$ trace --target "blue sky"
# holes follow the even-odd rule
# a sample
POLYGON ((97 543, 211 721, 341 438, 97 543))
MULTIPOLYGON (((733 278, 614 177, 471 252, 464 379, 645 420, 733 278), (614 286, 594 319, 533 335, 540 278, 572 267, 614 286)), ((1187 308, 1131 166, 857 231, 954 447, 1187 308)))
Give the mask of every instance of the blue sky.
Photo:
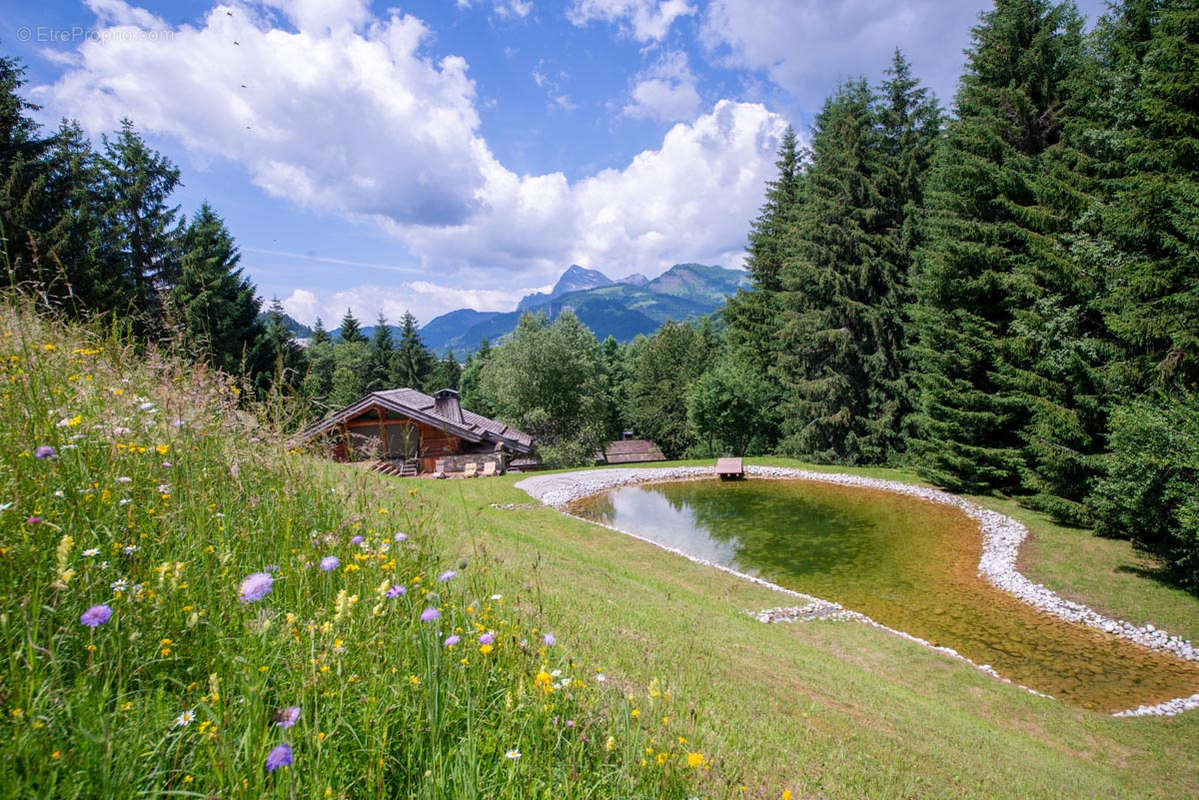
MULTIPOLYGON (((177 202, 190 214, 205 198, 222 214, 242 249, 242 264, 264 298, 278 296, 297 319, 335 324, 346 307, 370 322, 381 312, 393 322, 408 308, 423 322, 459 306, 508 311, 524 293, 548 287, 573 262, 620 277, 636 271, 652 277, 676 262, 694 261, 740 267, 748 227, 771 175, 778 137, 789 122, 803 133, 837 81, 862 74, 877 83, 895 47, 903 48, 918 74, 948 106, 981 0, 428 0, 406 3, 329 0, 139 3, 122 0, 0 0, 0 52, 20 56, 29 70, 28 96, 41 105, 45 124, 74 117, 96 136, 127 118, 184 172, 177 202)), ((1103 11, 1103 0, 1084 0, 1079 6, 1090 18, 1103 11)))

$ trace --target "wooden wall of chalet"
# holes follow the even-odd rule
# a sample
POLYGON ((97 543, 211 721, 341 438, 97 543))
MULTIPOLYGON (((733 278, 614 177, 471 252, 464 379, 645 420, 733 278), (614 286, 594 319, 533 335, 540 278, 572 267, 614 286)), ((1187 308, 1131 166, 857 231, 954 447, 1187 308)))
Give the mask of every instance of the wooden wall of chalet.
POLYGON ((475 451, 486 452, 493 449, 492 444, 468 442, 440 428, 374 406, 344 424, 344 433, 351 434, 353 439, 361 437, 374 437, 383 453, 361 453, 367 457, 402 458, 419 454, 421 472, 433 472, 438 458, 475 451), (402 441, 405 434, 412 429, 416 431, 417 453, 391 452, 386 444, 402 441))

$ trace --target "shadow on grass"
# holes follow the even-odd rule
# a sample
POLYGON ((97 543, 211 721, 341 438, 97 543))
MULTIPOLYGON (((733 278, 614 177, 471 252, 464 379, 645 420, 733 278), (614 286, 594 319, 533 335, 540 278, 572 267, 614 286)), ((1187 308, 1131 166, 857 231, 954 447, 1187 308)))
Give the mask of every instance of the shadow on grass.
POLYGON ((1189 586, 1182 580, 1183 576, 1176 571, 1170 570, 1167 566, 1147 560, 1140 564, 1126 564, 1115 567, 1117 573, 1132 574, 1152 581, 1166 587, 1183 591, 1195 597, 1199 597, 1199 587, 1189 586))

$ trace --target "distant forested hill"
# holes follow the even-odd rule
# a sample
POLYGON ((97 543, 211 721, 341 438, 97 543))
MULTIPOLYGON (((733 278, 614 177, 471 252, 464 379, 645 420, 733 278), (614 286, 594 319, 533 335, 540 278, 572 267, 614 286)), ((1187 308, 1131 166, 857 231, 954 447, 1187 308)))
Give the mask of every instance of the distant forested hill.
POLYGON ((470 309, 459 309, 431 320, 420 331, 424 344, 439 355, 451 350, 460 355, 473 351, 484 338, 494 343, 510 334, 524 311, 541 311, 553 318, 565 310, 571 310, 601 341, 609 335, 624 343, 641 334, 651 334, 669 319, 680 323, 715 312, 737 289, 748 285, 748 274, 742 271, 698 264, 678 264, 652 281, 638 275, 615 282, 601 272, 572 265, 562 276, 551 292, 527 295, 513 312, 481 312, 470 309))

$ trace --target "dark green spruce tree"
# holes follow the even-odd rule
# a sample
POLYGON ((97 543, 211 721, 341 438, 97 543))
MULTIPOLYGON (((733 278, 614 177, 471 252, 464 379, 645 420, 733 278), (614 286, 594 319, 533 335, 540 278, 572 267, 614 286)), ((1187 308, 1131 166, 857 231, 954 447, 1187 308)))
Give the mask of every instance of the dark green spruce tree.
POLYGON ((1114 275, 1108 322, 1130 349, 1130 372, 1148 377, 1144 387, 1199 389, 1199 5, 1189 0, 1124 2, 1111 43, 1116 52, 1114 68, 1121 73, 1122 101, 1116 109, 1119 149, 1114 160, 1121 167, 1114 201, 1108 205, 1105 230, 1122 255, 1114 275))
POLYGON ((921 186, 939 135, 939 107, 913 77, 907 60, 897 51, 886 80, 876 93, 861 79, 844 84, 826 104, 815 124, 804 205, 797 211, 783 272, 781 347, 777 369, 783 386, 784 448, 797 455, 836 463, 883 463, 897 460, 906 445, 901 422, 911 408, 903 311, 909 299, 910 249, 915 238, 913 222, 921 203, 921 186))
POLYGON ((395 352, 395 347, 390 328, 381 310, 369 342, 370 352, 370 372, 364 389, 369 392, 397 388, 391 385, 391 366, 395 352))
POLYGON ((348 307, 341 321, 338 331, 338 341, 344 343, 365 342, 367 337, 362 333, 360 323, 354 316, 351 309, 348 307))
POLYGON ((177 206, 169 205, 170 198, 180 181, 180 172, 168 159, 150 148, 133 127, 132 122, 126 119, 114 137, 104 136, 100 162, 101 170, 99 192, 105 210, 100 235, 115 244, 121 259, 121 271, 132 288, 128 305, 136 330, 152 337, 162 332, 164 319, 164 300, 179 278, 181 227, 177 206))
POLYGON ((872 262, 878 268, 866 273, 864 304, 870 305, 872 349, 865 357, 871 378, 863 423, 863 435, 866 447, 878 461, 893 461, 906 450, 911 431, 904 427, 915 405, 915 390, 910 381, 910 321, 905 314, 912 300, 911 279, 913 256, 921 241, 919 219, 924 204, 923 189, 942 134, 943 114, 937 98, 919 82, 902 52, 897 49, 876 96, 880 151, 876 159, 874 182, 882 203, 879 226, 886 232, 880 241, 880 257, 872 262))
MULTIPOLYGON (((15 279, 20 283, 41 277, 34 275, 34 268, 38 263, 35 237, 44 224, 39 218, 37 198, 44 176, 43 156, 50 142, 40 135, 40 128, 30 115, 40 107, 27 101, 19 92, 25 83, 25 68, 18 60, 10 57, 0 57, 0 233, 4 238, 2 243, 15 279)), ((46 280, 36 280, 44 286, 46 280)))
POLYGON ((444 357, 436 362, 429 381, 430 392, 445 388, 459 390, 463 369, 462 365, 458 360, 453 351, 449 350, 444 357))
POLYGON ((487 417, 494 416, 494 408, 481 390, 481 378, 483 370, 491 359, 493 351, 488 340, 484 338, 477 349, 467 357, 460 379, 460 387, 461 403, 463 407, 487 417))
MULTIPOLYGON (((779 393, 774 367, 779 352, 778 303, 781 288, 783 258, 790 245, 795 216, 802 203, 805 184, 804 153, 793 128, 788 125, 777 151, 776 176, 767 186, 766 198, 757 218, 751 223, 745 267, 750 273, 752 288, 739 291, 727 301, 721 312, 726 324, 727 357, 747 366, 775 389, 770 405, 776 405, 779 393)), ((763 437, 771 443, 779 436, 776 427, 767 422, 763 429, 763 437)))
POLYGON ((307 369, 307 363, 304 349, 296 343, 286 322, 284 309, 276 296, 268 308, 262 347, 265 352, 266 368, 262 370, 256 384, 261 394, 272 389, 284 395, 296 394, 302 389, 307 369))
POLYGON ((263 346, 265 330, 258 318, 260 306, 255 296, 255 288, 239 267, 240 255, 232 236, 214 210, 205 201, 187 226, 182 235, 180 278, 171 290, 171 313, 189 351, 206 359, 211 366, 230 375, 253 375, 272 366, 263 346))
POLYGON ((914 448, 922 475, 939 484, 961 492, 1020 491, 1026 465, 1024 424, 1028 415, 1027 388, 1013 373, 1028 366, 1026 343, 1013 336, 1017 317, 1046 295, 1042 282, 1069 272, 1063 238, 1071 223, 1041 177, 1058 155, 1082 54, 1081 20, 1072 4, 1055 5, 1047 0, 998 0, 976 27, 956 99, 956 118, 950 122, 926 184, 922 234, 926 239, 918 253, 911 313, 917 335, 913 373, 919 391, 914 448))
POLYGON ((330 333, 326 330, 320 317, 314 322, 306 351, 308 366, 303 385, 304 394, 322 409, 327 403, 332 389, 333 377, 336 367, 334 346, 330 333))
POLYGON ((407 310, 401 320, 400 329, 400 336, 392 364, 392 380, 395 387, 407 387, 422 391, 432 391, 439 387, 432 387, 428 385, 432 376, 435 360, 420 338, 416 318, 407 310))
POLYGON ((868 273, 878 269, 880 231, 876 225, 882 205, 872 178, 878 147, 874 111, 874 95, 864 79, 843 84, 824 105, 811 134, 812 161, 807 173, 806 201, 798 213, 782 271, 781 328, 777 371, 782 383, 783 451, 825 462, 856 463, 869 457, 862 452, 861 426, 869 380, 861 349, 869 347, 869 309, 859 306, 860 285, 868 273))

